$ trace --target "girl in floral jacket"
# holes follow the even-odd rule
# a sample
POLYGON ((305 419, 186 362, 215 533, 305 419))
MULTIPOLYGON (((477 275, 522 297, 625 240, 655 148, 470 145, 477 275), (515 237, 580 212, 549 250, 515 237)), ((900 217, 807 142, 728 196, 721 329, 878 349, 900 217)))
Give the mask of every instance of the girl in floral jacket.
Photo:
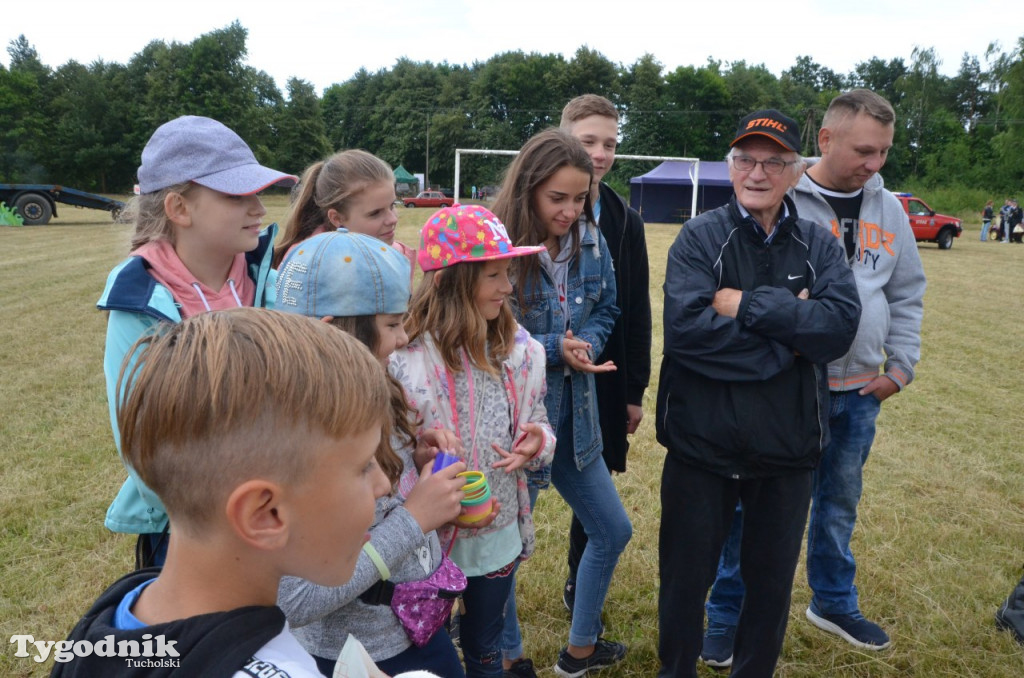
POLYGON ((453 560, 465 573, 469 583, 463 595, 466 608, 460 623, 460 638, 468 677, 502 676, 500 641, 504 607, 514 580, 512 575, 518 563, 534 550, 534 530, 524 469, 538 470, 550 463, 556 442, 545 412, 545 351, 515 320, 506 302, 512 288, 507 269, 511 258, 537 254, 541 247, 513 247, 501 222, 482 206, 454 206, 435 213, 422 228, 418 260, 425 275, 411 302, 407 326, 410 344, 391 355, 391 370, 404 389, 424 428, 448 428, 461 438, 467 467, 484 473, 492 495, 492 516, 478 523, 484 527, 453 526, 439 533, 453 560))

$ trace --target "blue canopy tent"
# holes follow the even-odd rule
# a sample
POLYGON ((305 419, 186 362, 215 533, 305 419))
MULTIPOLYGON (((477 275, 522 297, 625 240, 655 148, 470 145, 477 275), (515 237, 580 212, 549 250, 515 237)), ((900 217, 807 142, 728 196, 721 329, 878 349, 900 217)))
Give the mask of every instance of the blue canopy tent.
MULTIPOLYGON (((647 223, 680 223, 691 217, 693 182, 690 176, 691 162, 666 161, 646 174, 631 178, 630 183, 630 206, 637 210, 647 223)), ((701 161, 697 181, 697 209, 699 213, 718 207, 727 203, 733 192, 726 162, 701 161)))

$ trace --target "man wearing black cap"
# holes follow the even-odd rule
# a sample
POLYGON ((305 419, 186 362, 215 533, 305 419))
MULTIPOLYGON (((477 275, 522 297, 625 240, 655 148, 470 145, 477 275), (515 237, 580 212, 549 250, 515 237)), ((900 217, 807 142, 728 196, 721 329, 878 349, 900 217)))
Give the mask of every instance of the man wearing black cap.
POLYGON ((742 119, 727 159, 735 194, 729 204, 688 221, 669 251, 664 290, 664 354, 657 401, 657 436, 667 450, 661 489, 659 628, 660 677, 695 676, 704 627, 703 606, 738 500, 745 508, 740 562, 747 591, 735 638, 733 677, 772 676, 781 648, 788 616, 790 595, 811 493, 813 471, 828 440, 826 363, 846 353, 855 335, 860 312, 856 286, 839 241, 826 230, 799 218, 787 192, 803 174, 797 123, 777 111, 765 109, 742 119))
MULTIPOLYGON (((813 595, 805 614, 811 623, 862 650, 879 651, 890 647, 890 638, 882 627, 862 614, 855 580, 856 564, 850 544, 862 490, 862 471, 873 443, 877 418, 884 401, 902 391, 913 380, 915 366, 920 357, 922 305, 926 282, 917 246, 904 208, 885 187, 879 172, 893 143, 895 112, 887 100, 870 90, 855 89, 835 97, 826 111, 818 137, 822 155, 800 180, 792 194, 803 218, 817 223, 840 241, 857 284, 862 311, 856 339, 849 353, 832 362, 827 370, 830 393, 829 429, 830 441, 816 470, 808 528, 807 577, 813 595)), ((727 666, 731 659, 733 634, 743 597, 743 583, 737 571, 739 528, 735 525, 723 551, 719 574, 707 605, 708 629, 701 655, 710 666, 727 666)))

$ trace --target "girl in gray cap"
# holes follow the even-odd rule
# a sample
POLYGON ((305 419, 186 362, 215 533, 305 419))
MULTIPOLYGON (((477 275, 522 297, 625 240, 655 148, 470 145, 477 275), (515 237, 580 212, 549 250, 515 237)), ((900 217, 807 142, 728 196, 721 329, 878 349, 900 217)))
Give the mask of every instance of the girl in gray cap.
MULTIPOLYGON (((277 225, 261 228, 266 211, 257 194, 271 186, 293 186, 298 178, 260 165, 246 143, 224 124, 205 117, 183 116, 161 125, 146 144, 138 172, 140 195, 129 207, 135 225, 130 256, 112 270, 97 306, 109 313, 104 362, 108 402, 115 440, 120 453, 120 438, 116 415, 120 399, 116 384, 123 365, 129 371, 136 356, 125 356, 138 337, 165 322, 173 323, 205 311, 247 306, 272 306, 275 286, 270 259, 277 225)), ((107 512, 105 524, 111 531, 139 534, 135 564, 139 567, 162 564, 167 550, 167 517, 161 500, 127 467, 129 476, 107 512)))

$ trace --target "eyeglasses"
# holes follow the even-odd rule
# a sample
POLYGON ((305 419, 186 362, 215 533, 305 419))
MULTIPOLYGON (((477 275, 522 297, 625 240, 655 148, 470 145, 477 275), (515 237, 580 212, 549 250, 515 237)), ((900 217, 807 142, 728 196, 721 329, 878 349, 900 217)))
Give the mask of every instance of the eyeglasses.
POLYGON ((748 156, 731 156, 732 166, 737 170, 743 172, 748 172, 753 171, 757 164, 761 164, 766 174, 777 175, 781 174, 787 166, 795 164, 799 161, 791 161, 787 162, 777 158, 772 158, 762 161, 757 161, 748 156))

